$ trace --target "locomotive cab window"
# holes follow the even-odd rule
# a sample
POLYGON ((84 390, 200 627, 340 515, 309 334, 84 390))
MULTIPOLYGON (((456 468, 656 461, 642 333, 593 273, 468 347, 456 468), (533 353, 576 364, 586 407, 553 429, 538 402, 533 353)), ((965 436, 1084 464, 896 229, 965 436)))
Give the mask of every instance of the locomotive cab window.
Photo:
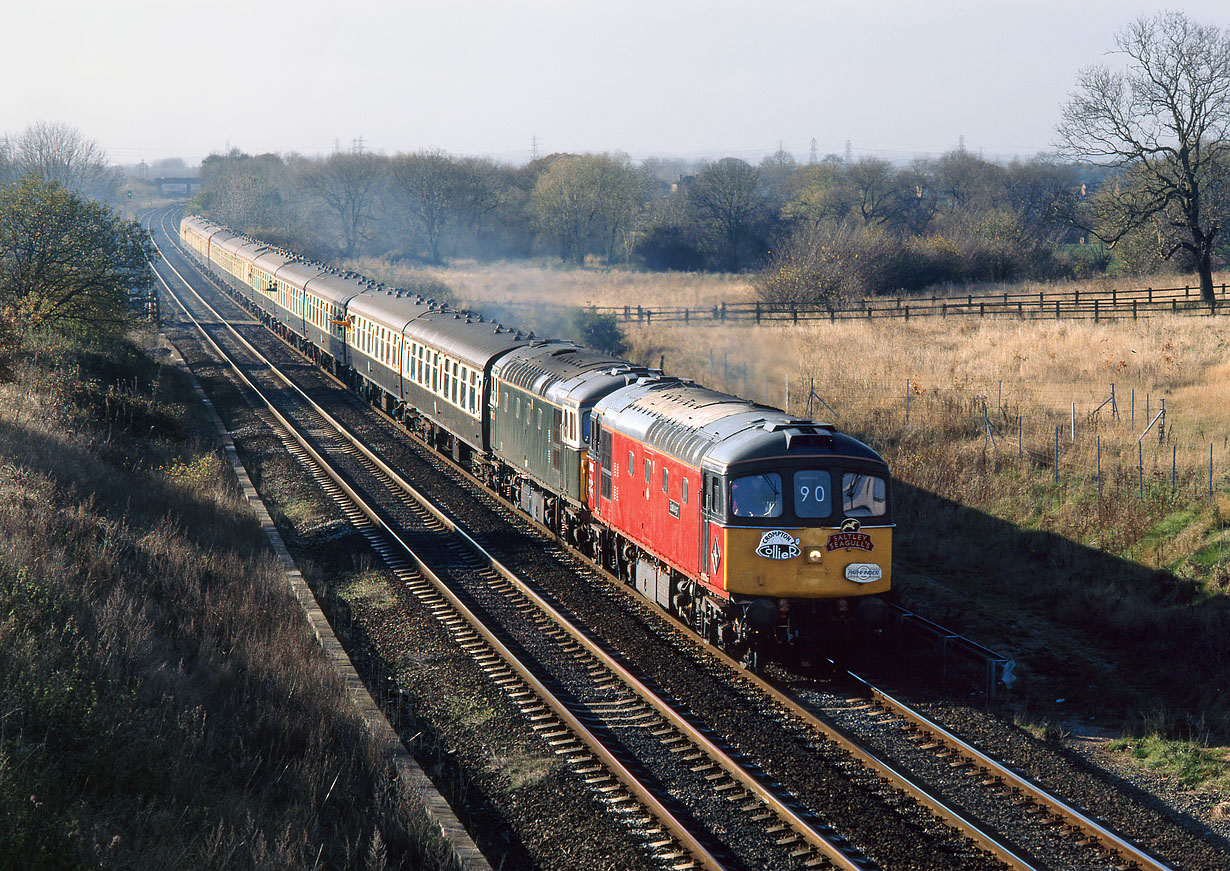
POLYGON ((634 452, 630 449, 628 453, 627 473, 629 477, 633 477, 635 473, 634 456, 634 452))
POLYGON ((885 479, 876 476, 854 473, 844 473, 842 477, 842 492, 843 510, 846 516, 856 517, 873 516, 884 516, 887 512, 887 485, 885 479))
POLYGON ((820 470, 801 470, 794 473, 793 499, 795 514, 801 518, 827 518, 832 511, 831 477, 828 471, 820 470))
POLYGON ((781 476, 777 473, 757 473, 732 480, 730 486, 731 510, 736 517, 761 517, 774 518, 782 515, 782 499, 781 476))

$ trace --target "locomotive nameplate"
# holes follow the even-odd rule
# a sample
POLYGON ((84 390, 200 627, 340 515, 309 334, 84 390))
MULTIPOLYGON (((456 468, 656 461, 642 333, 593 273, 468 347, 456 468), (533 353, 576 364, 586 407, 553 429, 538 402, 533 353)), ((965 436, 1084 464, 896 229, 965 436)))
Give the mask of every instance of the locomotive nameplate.
POLYGON ((825 546, 827 551, 832 551, 842 549, 856 549, 870 552, 875 547, 870 534, 859 532, 839 532, 831 534, 825 546))
POLYGON ((799 539, 795 538, 785 531, 781 530, 771 530, 763 534, 756 552, 763 557, 775 560, 787 560, 799 556, 801 552, 799 539))

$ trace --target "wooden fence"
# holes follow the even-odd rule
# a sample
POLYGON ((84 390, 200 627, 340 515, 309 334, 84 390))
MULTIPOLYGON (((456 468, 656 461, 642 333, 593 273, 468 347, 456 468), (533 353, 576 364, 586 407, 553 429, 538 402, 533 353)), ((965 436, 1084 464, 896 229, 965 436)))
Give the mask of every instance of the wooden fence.
POLYGON ((861 319, 929 317, 1013 317, 1022 319, 1131 320, 1163 313, 1197 315, 1212 315, 1226 310, 1227 284, 1215 286, 1215 300, 1212 304, 1202 301, 1198 287, 1053 291, 937 296, 872 297, 853 306, 827 307, 823 305, 756 302, 723 302, 709 307, 593 306, 595 312, 614 316, 621 323, 680 323, 714 324, 731 322, 792 323, 821 320, 832 321, 861 319))

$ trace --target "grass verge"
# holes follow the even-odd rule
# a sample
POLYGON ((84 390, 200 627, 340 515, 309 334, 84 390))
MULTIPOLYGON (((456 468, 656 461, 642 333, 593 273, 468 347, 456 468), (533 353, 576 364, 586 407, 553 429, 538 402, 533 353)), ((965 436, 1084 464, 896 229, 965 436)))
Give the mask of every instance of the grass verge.
POLYGON ((369 746, 363 726, 348 711, 344 687, 327 666, 224 463, 195 413, 185 375, 144 355, 135 344, 95 347, 44 337, 0 393, 0 867, 213 868, 430 867, 420 825, 398 799, 390 766, 369 746))

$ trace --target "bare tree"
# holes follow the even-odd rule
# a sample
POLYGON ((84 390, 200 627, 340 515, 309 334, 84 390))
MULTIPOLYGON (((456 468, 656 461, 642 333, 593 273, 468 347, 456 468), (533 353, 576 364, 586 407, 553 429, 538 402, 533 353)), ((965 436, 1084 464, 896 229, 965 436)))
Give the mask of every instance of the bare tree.
POLYGON ((1105 184, 1081 221, 1082 227, 1112 246, 1159 215, 1174 233, 1163 255, 1168 258, 1180 251, 1188 251, 1198 272, 1203 300, 1213 304, 1212 257, 1225 215, 1209 207, 1209 198, 1227 185, 1230 158, 1230 34, 1220 28, 1195 24, 1178 12, 1137 19, 1116 36, 1117 51, 1128 59, 1125 70, 1112 70, 1103 65, 1086 68, 1079 74, 1078 89, 1064 108, 1058 135, 1062 153, 1093 162, 1104 161, 1125 171, 1114 182, 1105 184))
POLYGON ((114 195, 118 188, 120 180, 118 172, 108 166, 106 154, 97 144, 87 139, 74 127, 57 122, 32 124, 11 143, 12 174, 16 176, 34 175, 46 181, 58 183, 66 189, 99 199, 105 199, 114 195))
POLYGON ((705 167, 688 189, 687 197, 690 208, 715 231, 718 238, 724 267, 731 271, 738 271, 747 262, 741 255, 748 247, 757 225, 764 218, 765 204, 762 192, 759 172, 744 161, 736 158, 724 158, 705 167))
POLYGON ((635 169, 625 155, 596 154, 592 155, 561 155, 538 178, 531 195, 531 201, 541 227, 558 243, 561 258, 567 262, 582 263, 593 238, 600 239, 608 261, 612 259, 620 239, 644 205, 645 183, 644 175, 635 169))
POLYGON ((894 207, 900 191, 900 179, 889 162, 875 157, 863 157, 847 168, 847 179, 853 190, 854 204, 866 226, 880 225, 889 221, 894 212, 894 207))
POLYGON ((375 219, 375 208, 384 178, 384 160, 372 154, 337 152, 323 160, 306 165, 298 181, 306 192, 320 201, 337 219, 342 240, 343 255, 348 258, 357 256, 368 237, 375 219))
POLYGON ((391 161, 389 169, 391 194, 413 228, 421 233, 431 264, 442 263, 442 241, 449 226, 459 218, 464 206, 464 178, 461 168, 453 158, 443 151, 433 150, 395 156, 391 161))

